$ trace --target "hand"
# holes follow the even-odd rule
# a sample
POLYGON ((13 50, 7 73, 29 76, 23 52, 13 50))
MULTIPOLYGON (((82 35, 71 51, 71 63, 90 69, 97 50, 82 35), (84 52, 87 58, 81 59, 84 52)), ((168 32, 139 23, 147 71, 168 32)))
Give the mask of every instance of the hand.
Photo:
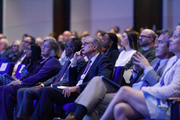
POLYGON ((77 61, 78 61, 84 57, 84 55, 82 53, 82 48, 81 50, 75 53, 71 64, 74 65, 78 64, 77 63, 77 61))
POLYGON ((71 87, 68 87, 64 89, 63 90, 62 94, 64 94, 64 97, 70 97, 72 92, 75 92, 79 90, 79 86, 75 86, 71 87))
POLYGON ((13 79, 17 79, 16 76, 12 76, 13 79))
POLYGON ((151 66, 147 59, 139 52, 138 52, 134 54, 133 57, 133 64, 138 66, 135 67, 141 66, 140 67, 144 69, 150 66, 151 66))
POLYGON ((38 85, 37 87, 36 85, 36 90, 38 90, 42 88, 43 86, 42 85, 38 85))
POLYGON ((19 80, 13 81, 12 82, 8 84, 8 86, 11 85, 16 85, 21 83, 22 82, 18 79, 19 80))

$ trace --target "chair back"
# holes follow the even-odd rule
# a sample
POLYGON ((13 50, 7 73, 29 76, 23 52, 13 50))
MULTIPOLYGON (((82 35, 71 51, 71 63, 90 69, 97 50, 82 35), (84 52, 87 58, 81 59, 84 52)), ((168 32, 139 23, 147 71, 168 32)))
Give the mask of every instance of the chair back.
POLYGON ((0 75, 2 75, 6 73, 7 74, 11 76, 12 74, 13 69, 14 65, 12 62, 7 62, 9 63, 0 63, 0 75))
POLYGON ((122 66, 117 66, 119 67, 114 67, 113 76, 112 77, 112 81, 113 81, 118 84, 121 85, 123 78, 123 76, 125 68, 122 66))
POLYGON ((22 69, 26 66, 23 64, 19 64, 17 69, 14 75, 18 80, 21 76, 21 73, 22 69))
POLYGON ((0 63, 6 62, 7 58, 0 58, 0 63))

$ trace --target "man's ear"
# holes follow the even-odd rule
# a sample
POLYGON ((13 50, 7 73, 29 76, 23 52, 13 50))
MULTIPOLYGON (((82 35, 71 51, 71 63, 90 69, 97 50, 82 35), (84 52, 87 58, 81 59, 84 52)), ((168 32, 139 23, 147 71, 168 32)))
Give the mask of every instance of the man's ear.
POLYGON ((96 45, 94 45, 93 48, 93 50, 96 50, 98 46, 96 45))
POLYGON ((151 43, 154 43, 154 41, 152 37, 149 39, 150 44, 151 43))

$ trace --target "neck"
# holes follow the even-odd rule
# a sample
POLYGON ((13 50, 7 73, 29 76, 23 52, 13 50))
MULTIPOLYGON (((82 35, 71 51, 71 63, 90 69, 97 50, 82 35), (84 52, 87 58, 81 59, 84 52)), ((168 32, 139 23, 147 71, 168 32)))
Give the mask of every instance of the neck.
POLYGON ((150 49, 151 48, 155 46, 151 44, 152 45, 143 46, 143 50, 145 51, 150 49))
POLYGON ((179 60, 180 56, 180 53, 176 53, 178 54, 174 54, 178 57, 179 60))
POLYGON ((128 51, 132 49, 128 44, 126 47, 125 45, 125 50, 128 51))
POLYGON ((94 52, 89 55, 87 55, 87 56, 89 60, 97 54, 100 52, 95 51, 97 52, 94 52))

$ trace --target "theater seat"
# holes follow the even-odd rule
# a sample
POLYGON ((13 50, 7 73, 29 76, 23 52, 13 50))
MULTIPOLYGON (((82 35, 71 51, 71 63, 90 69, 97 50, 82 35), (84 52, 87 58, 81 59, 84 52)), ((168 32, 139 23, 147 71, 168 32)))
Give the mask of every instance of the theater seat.
POLYGON ((0 75, 2 75, 6 73, 7 74, 11 76, 12 74, 13 69, 14 65, 12 62, 7 62, 9 63, 0 63, 0 75))
MULTIPOLYGON (((171 120, 180 120, 180 97, 174 97, 176 98, 171 98, 167 99, 167 101, 171 101, 172 105, 171 106, 171 120)), ((139 119, 142 120, 159 120, 157 119, 145 118, 147 119, 139 119)))
MULTIPOLYGON (((123 79, 124 67, 120 66, 118 67, 114 67, 113 75, 112 76, 112 80, 111 81, 119 85, 120 85, 123 79)), ((62 107, 64 111, 65 110, 67 113, 71 112, 75 112, 76 108, 76 103, 74 102, 70 102, 72 103, 68 103, 66 104, 62 107)), ((109 78, 108 80, 110 80, 109 78)))
POLYGON ((18 80, 21 76, 21 73, 22 69, 26 66, 23 64, 19 64, 17 69, 14 75, 18 80))

